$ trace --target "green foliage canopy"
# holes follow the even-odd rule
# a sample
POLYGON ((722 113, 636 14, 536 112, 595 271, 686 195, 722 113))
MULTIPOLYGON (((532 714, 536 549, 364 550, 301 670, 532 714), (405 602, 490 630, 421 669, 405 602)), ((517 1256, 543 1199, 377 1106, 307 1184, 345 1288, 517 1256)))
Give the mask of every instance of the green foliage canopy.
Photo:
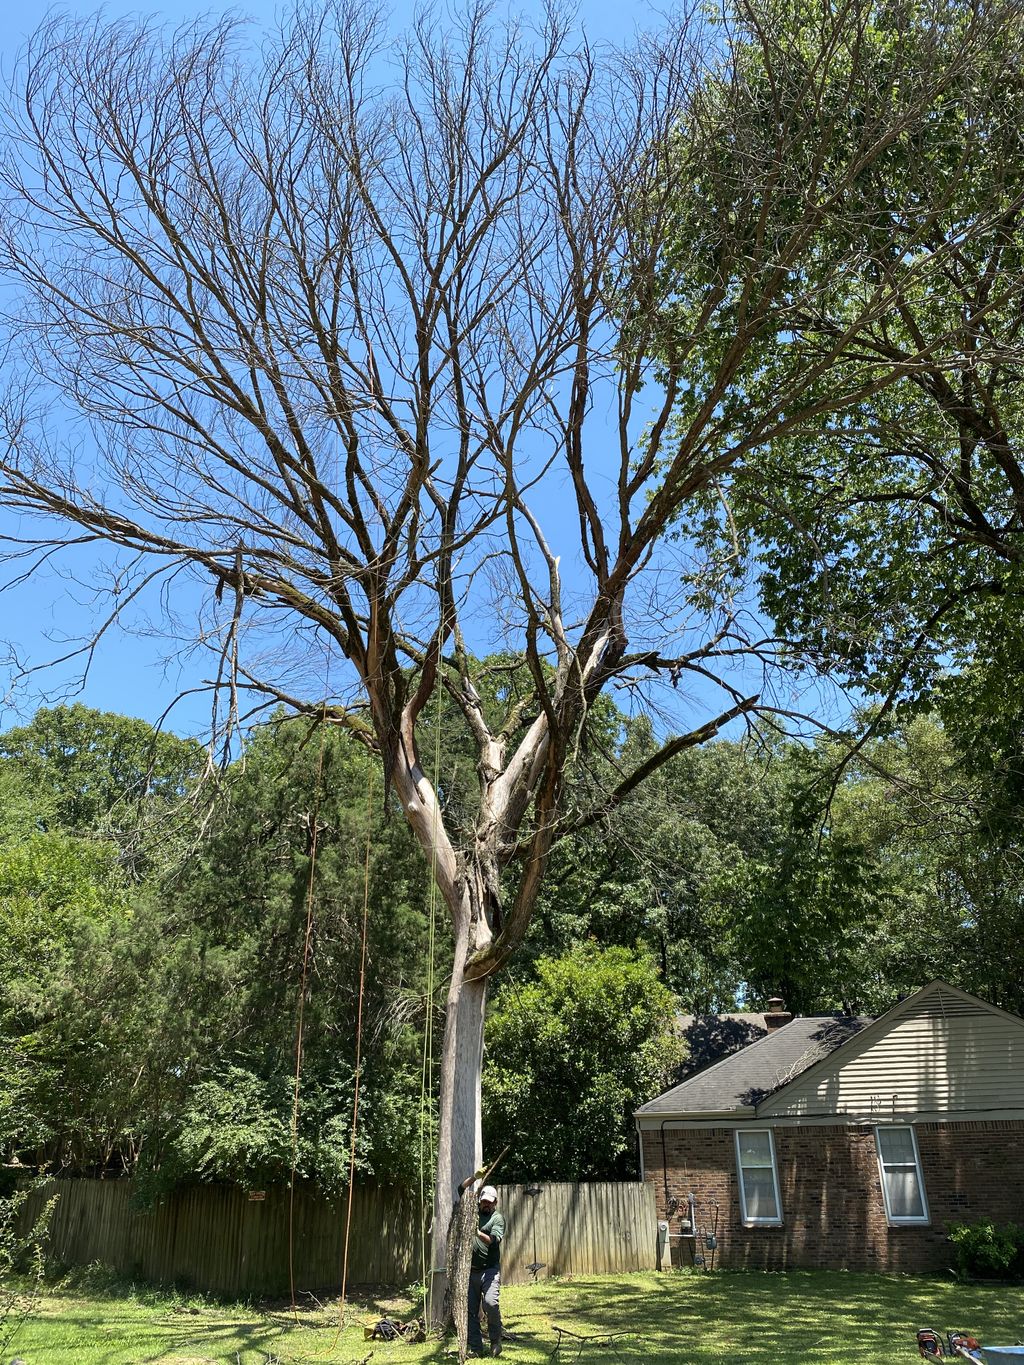
POLYGON ((493 1154, 510 1144, 502 1175, 510 1180, 619 1178, 635 1172, 636 1144, 631 1112, 665 1086, 685 1052, 673 1027, 675 1001, 649 958, 625 949, 587 943, 560 957, 539 959, 533 980, 501 985, 487 1023, 484 1081, 485 1149, 493 1154))
MULTIPOLYGON (((680 528, 707 552, 699 587, 735 593, 753 576, 763 609, 787 643, 791 657, 833 672, 887 702, 909 697, 951 715, 972 705, 999 714, 1007 709, 1000 678, 1021 664, 1020 605, 1024 559, 1024 468, 1021 463, 1021 329, 1024 324, 1024 16, 1012 4, 981 11, 960 6, 868 4, 851 13, 843 42, 828 44, 816 4, 760 2, 743 10, 741 26, 766 27, 742 49, 747 72, 739 103, 751 145, 724 145, 715 174, 687 182, 673 251, 682 260, 704 240, 709 264, 729 277, 728 261, 715 264, 715 223, 745 213, 746 231, 789 241, 799 228, 805 183, 827 186, 856 160, 877 111, 898 107, 907 113, 883 152, 847 181, 830 240, 808 239, 787 282, 789 309, 729 398, 730 412, 782 401, 792 367, 810 367, 843 335, 848 341, 841 360, 806 391, 798 424, 757 444, 687 508, 680 528), (742 162, 764 156, 782 116, 801 129, 802 156, 779 167, 783 190, 763 200, 743 189, 742 162), (791 86, 781 89, 766 52, 776 40, 792 42, 791 86), (849 262, 825 292, 806 286, 837 252, 849 262), (866 376, 901 359, 906 369, 876 390, 863 392, 866 376), (865 311, 865 301, 888 289, 885 308, 865 311), (836 412, 836 390, 863 396, 836 412), (969 687, 950 686, 948 674, 971 673, 969 687), (722 199, 729 186, 737 204, 722 199)), ((665 289, 666 357, 687 321, 672 281, 665 289)))

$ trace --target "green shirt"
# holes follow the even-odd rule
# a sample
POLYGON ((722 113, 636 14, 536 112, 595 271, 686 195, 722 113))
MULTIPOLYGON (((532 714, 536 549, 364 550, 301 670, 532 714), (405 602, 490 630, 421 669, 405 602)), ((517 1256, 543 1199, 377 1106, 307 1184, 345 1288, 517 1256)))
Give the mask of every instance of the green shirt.
POLYGON ((479 1231, 487 1234, 491 1239, 490 1244, 486 1243, 477 1235, 472 1255, 471 1267, 474 1271, 500 1266, 500 1243, 505 1233, 505 1224, 503 1216, 496 1210, 488 1214, 479 1213, 479 1231))

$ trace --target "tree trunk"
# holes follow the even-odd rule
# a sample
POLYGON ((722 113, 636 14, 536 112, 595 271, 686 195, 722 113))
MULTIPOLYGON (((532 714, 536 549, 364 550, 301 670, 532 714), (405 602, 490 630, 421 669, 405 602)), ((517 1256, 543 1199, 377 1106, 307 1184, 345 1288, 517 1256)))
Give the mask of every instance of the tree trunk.
MULTIPOLYGON (((450 913, 454 940, 453 965, 447 1000, 440 1081, 437 1160, 430 1267, 425 1268, 429 1294, 428 1312, 434 1325, 441 1325, 445 1295, 448 1233, 452 1210, 459 1197, 459 1185, 482 1166, 481 1084, 487 973, 468 981, 464 970, 471 954, 487 947, 493 937, 487 904, 497 891, 486 883, 483 865, 496 866, 492 853, 469 869, 461 869, 441 816, 436 788, 425 778, 417 755, 412 714, 407 707, 403 717, 403 736, 392 779, 411 826, 431 864, 433 874, 450 913)), ((491 810, 492 838, 496 838, 502 820, 491 810)))
POLYGON ((453 1207, 458 1198, 460 1183, 479 1169, 482 1162, 481 1106, 481 1081, 486 980, 464 980, 465 951, 458 953, 447 1003, 440 1086, 437 1175, 434 1205, 431 1270, 429 1276, 431 1318, 439 1326, 444 1304, 448 1228, 453 1207))

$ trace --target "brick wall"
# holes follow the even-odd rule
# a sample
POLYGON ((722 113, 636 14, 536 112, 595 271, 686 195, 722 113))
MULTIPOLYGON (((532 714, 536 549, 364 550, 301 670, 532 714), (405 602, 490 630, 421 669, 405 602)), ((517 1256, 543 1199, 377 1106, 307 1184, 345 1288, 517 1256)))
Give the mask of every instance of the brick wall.
MULTIPOLYGON (((790 1266, 920 1273, 942 1271, 951 1264, 946 1232, 948 1223, 990 1217, 1002 1223, 1024 1219, 1024 1123, 995 1121, 915 1125, 931 1219, 930 1227, 887 1226, 872 1127, 779 1127, 774 1129, 784 1226, 744 1228, 741 1222, 733 1129, 700 1130, 665 1127, 664 1137, 669 1197, 679 1200, 678 1211, 667 1219, 676 1233, 691 1190, 696 1195, 698 1223, 711 1225, 714 1203, 719 1205, 719 1246, 715 1263, 725 1268, 783 1269, 790 1266)), ((659 1219, 667 1218, 661 1134, 656 1130, 643 1132, 645 1178, 654 1185, 659 1219)), ((690 1264, 690 1243, 673 1241, 673 1258, 676 1264, 690 1264)))

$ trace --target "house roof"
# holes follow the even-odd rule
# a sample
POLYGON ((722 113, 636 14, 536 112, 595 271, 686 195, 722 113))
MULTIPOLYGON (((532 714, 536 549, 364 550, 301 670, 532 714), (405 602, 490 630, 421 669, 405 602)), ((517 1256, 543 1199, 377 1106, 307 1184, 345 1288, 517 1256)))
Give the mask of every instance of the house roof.
POLYGON ((638 1120, 778 1117, 782 1115, 876 1114, 879 1100, 888 1096, 892 1113, 1024 1112, 1024 1019, 937 978, 917 992, 900 1000, 876 1019, 828 1015, 796 1019, 682 1081, 635 1112, 638 1120))
POLYGON ((870 1018, 827 1015, 796 1018, 692 1076, 638 1109, 637 1117, 652 1118, 692 1114, 722 1114, 753 1108, 769 1095, 833 1052, 873 1022, 870 1018))
POLYGON ((736 1012, 723 1014, 687 1014, 676 1016, 676 1026, 687 1046, 687 1056, 676 1072, 675 1080, 677 1084, 725 1057, 753 1043, 768 1033, 764 1014, 759 1012, 736 1012))
MULTIPOLYGON (((848 1091, 842 1112, 857 1110, 875 1113, 871 1091, 884 1079, 891 1082, 893 1064, 910 1061, 910 1071, 904 1071, 891 1098, 894 1113, 898 1102, 909 1112, 1024 1110, 1024 1019, 938 978, 916 992, 904 997, 867 1025, 844 1055, 833 1062, 827 1053, 790 1078, 758 1107, 758 1116, 775 1116, 795 1104, 797 1113, 808 1098, 807 1089, 841 1073, 849 1080, 858 1072, 859 1097, 848 1091), (864 1064, 873 1055, 876 1063, 864 1064)), ((831 1097, 820 1112, 834 1112, 835 1098, 831 1097)))

